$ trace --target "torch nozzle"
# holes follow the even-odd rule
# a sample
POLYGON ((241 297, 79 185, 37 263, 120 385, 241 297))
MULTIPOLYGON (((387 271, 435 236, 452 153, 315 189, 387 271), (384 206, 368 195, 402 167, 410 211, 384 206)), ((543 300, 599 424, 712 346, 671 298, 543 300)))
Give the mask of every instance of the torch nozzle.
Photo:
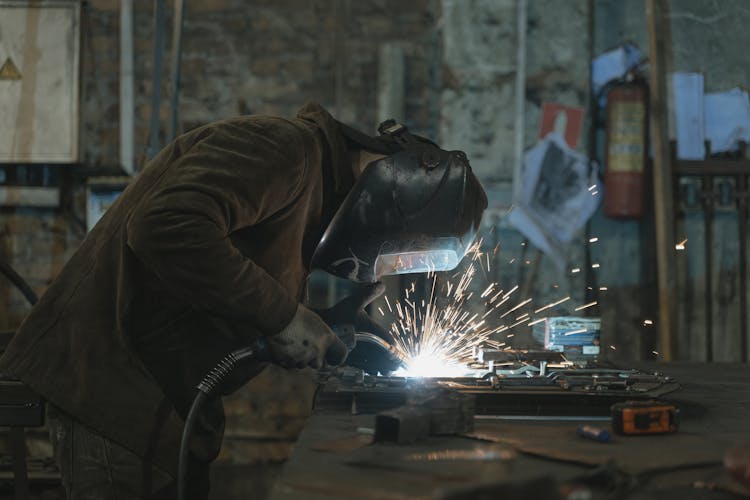
POLYGON ((389 353, 392 358, 402 364, 405 361, 395 348, 385 340, 374 334, 366 332, 358 332, 354 335, 356 342, 367 342, 376 345, 389 353))

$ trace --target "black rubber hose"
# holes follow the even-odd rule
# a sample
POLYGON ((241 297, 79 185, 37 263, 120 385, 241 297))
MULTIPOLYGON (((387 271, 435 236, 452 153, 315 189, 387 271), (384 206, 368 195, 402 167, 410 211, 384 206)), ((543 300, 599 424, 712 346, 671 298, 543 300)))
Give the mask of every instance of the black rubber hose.
POLYGON ((8 278, 20 291, 32 306, 36 304, 38 300, 38 297, 30 286, 7 262, 0 260, 0 272, 8 278))
POLYGON ((208 372, 197 386, 198 391, 192 403, 184 424, 180 447, 178 466, 178 500, 187 500, 187 487, 189 455, 189 445, 195 424, 199 417, 203 406, 223 380, 235 369, 240 362, 247 360, 260 360, 266 354, 266 345, 258 341, 256 345, 233 351, 217 363, 217 365, 208 372))
POLYGON ((195 424, 202 409, 204 402, 208 399, 208 395, 203 392, 199 391, 193 401, 185 422, 180 447, 178 467, 178 500, 186 500, 187 481, 189 457, 189 443, 195 424))

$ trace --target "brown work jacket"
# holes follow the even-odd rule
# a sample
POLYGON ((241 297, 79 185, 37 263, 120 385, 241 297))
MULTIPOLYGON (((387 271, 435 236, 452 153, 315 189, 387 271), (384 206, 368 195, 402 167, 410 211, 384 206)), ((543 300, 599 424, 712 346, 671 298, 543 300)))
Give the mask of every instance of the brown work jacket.
MULTIPOLYGON (((0 371, 16 377, 58 407, 91 428, 174 474, 183 421, 198 381, 225 354, 259 337, 280 332, 291 320, 305 290, 311 256, 329 220, 354 183, 344 138, 330 114, 317 104, 307 104, 294 119, 265 116, 243 116, 209 124, 180 136, 150 161, 97 224, 19 328, 0 361, 0 371)), ((221 423, 216 426, 219 439, 205 443, 204 457, 210 460, 219 449, 221 423)))

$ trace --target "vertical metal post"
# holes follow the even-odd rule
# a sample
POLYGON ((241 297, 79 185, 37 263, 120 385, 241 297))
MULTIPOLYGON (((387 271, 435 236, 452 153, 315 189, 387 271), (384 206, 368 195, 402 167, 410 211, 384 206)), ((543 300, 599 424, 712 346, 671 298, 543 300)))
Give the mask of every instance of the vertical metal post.
POLYGON ((676 352, 676 336, 674 331, 677 323, 675 298, 676 294, 676 266, 674 256, 673 202, 671 164, 669 150, 666 81, 666 63, 669 38, 666 20, 667 0, 646 0, 646 12, 649 41, 649 59, 651 67, 652 81, 650 87, 651 123, 651 133, 653 148, 654 215, 655 221, 659 310, 659 330, 662 356, 666 360, 672 360, 676 352))
MULTIPOLYGON (((597 134, 600 110, 593 86, 593 81, 591 73, 592 64, 589 64, 588 82, 590 119, 588 134, 588 148, 590 171, 594 162, 598 163, 597 134)), ((592 253, 590 244, 584 244, 585 281, 588 285, 585 291, 585 303, 599 301, 599 290, 597 276, 592 267, 592 253)), ((594 0, 588 0, 587 8, 588 12, 587 34, 588 38, 588 51, 589 61, 593 61, 595 54, 595 13, 596 6, 594 0)), ((584 229, 585 240, 587 243, 591 236, 592 220, 588 219, 584 229)))
POLYGON ((523 151, 525 139, 525 109, 526 61, 526 38, 527 16, 527 0, 517 0, 517 46, 516 63, 515 98, 514 141, 514 163, 513 186, 513 199, 519 199, 522 187, 522 171, 523 151))
POLYGON ((704 242, 705 285, 706 287, 705 294, 706 326, 705 339, 706 361, 713 361, 713 220, 714 210, 713 179, 712 175, 708 174, 703 176, 702 180, 704 213, 704 229, 705 233, 704 242))
POLYGON ((120 166, 130 175, 135 174, 134 147, 134 67, 133 44, 133 0, 122 0, 120 10, 120 135, 120 166))
POLYGON ((378 123, 390 118, 400 121, 405 121, 406 66, 403 49, 395 43, 387 42, 380 47, 379 51, 378 74, 377 117, 378 123))
POLYGON ((150 137, 147 153, 148 160, 152 158, 156 155, 160 148, 159 140, 160 120, 161 82, 161 73, 164 48, 164 0, 155 0, 154 5, 154 32, 152 86, 150 137))
POLYGON ((170 119, 167 131, 166 141, 169 142, 174 138, 177 132, 178 110, 179 105, 180 81, 180 77, 184 15, 184 0, 174 0, 174 12, 171 54, 171 75, 170 82, 171 86, 170 119))
MULTIPOLYGON (((333 82, 333 87, 334 113, 337 119, 343 120, 345 71, 346 67, 346 58, 345 41, 347 25, 348 3, 349 0, 333 0, 334 6, 334 29, 332 34, 333 60, 334 67, 333 82)), ((338 298, 337 287, 337 281, 333 276, 329 276, 327 286, 327 301, 329 305, 335 304, 338 298)))
POLYGON ((748 329, 747 306, 747 244, 748 232, 747 228, 748 220, 748 180, 746 174, 741 174, 737 177, 738 213, 739 235, 739 272, 740 276, 739 283, 740 307, 740 339, 741 361, 745 363, 748 362, 748 329))
POLYGON ((432 90, 430 99, 431 115, 431 137, 440 144, 442 140, 441 133, 441 113, 442 91, 442 50, 443 22, 442 13, 438 18, 438 13, 441 12, 441 5, 440 0, 433 0, 432 9, 435 19, 435 25, 432 34, 432 46, 430 62, 430 85, 432 90))

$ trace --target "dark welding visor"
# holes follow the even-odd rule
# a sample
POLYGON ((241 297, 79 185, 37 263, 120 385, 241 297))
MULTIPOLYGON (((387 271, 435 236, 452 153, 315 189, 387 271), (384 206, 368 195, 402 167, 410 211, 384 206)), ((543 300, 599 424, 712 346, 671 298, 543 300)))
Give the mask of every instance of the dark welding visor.
POLYGON ((386 147, 392 147, 395 152, 367 166, 338 210, 324 234, 313 256, 312 266, 356 282, 375 282, 385 275, 451 270, 457 266, 472 243, 488 200, 462 151, 445 151, 430 142, 411 135, 402 125, 387 121, 379 128, 384 138, 359 138, 361 148, 384 153, 386 147), (376 144, 386 144, 379 149, 374 149, 376 144))

